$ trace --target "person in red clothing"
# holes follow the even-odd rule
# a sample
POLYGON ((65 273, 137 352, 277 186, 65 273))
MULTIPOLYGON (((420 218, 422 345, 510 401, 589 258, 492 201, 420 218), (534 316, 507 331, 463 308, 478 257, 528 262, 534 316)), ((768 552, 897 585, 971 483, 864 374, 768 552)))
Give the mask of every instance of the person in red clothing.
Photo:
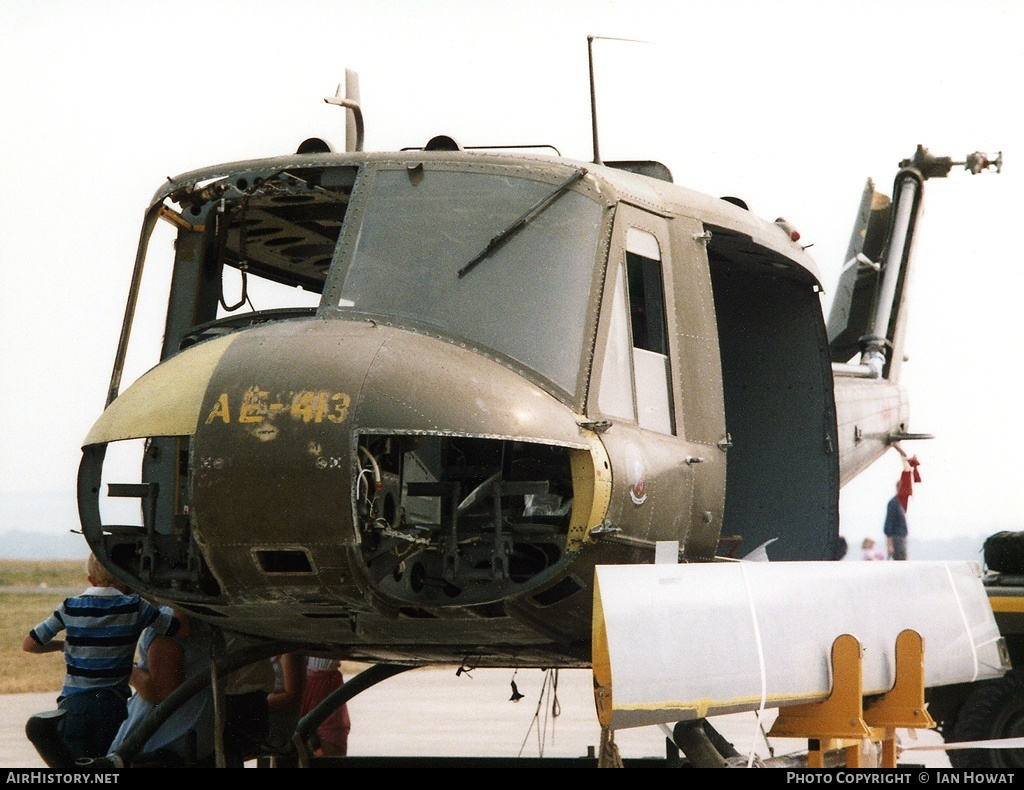
MULTIPOLYGON (((340 669, 340 660, 310 656, 306 667, 306 683, 301 712, 303 717, 336 689, 344 685, 344 679, 340 669)), ((316 732, 320 744, 315 753, 321 756, 347 756, 347 745, 351 724, 347 704, 343 704, 322 722, 316 732)))

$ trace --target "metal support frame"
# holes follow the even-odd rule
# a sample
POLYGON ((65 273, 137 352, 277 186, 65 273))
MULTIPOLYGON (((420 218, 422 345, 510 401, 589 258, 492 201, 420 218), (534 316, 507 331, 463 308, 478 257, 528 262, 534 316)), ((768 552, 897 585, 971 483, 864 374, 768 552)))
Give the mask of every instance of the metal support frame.
POLYGON ((937 726, 925 709, 924 688, 923 640, 917 631, 907 629, 898 634, 895 646, 895 682, 890 690, 865 706, 862 683, 862 645, 849 633, 838 636, 832 646, 832 691, 824 701, 783 707, 769 733, 770 737, 794 737, 808 739, 808 768, 825 768, 825 753, 837 749, 845 751, 845 767, 876 767, 863 765, 862 748, 865 740, 881 745, 881 768, 896 768, 896 728, 927 729, 937 726))

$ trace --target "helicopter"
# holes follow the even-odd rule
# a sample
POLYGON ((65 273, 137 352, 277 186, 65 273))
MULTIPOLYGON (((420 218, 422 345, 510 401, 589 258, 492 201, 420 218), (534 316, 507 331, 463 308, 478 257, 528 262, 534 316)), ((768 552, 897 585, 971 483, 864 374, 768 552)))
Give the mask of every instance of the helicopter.
POLYGON ((773 562, 830 561, 838 555, 840 488, 899 443, 928 437, 910 431, 908 397, 900 382, 913 245, 926 182, 962 165, 970 174, 1001 169, 1002 155, 976 152, 957 162, 920 147, 899 165, 890 198, 868 180, 860 201, 836 295, 826 321, 819 271, 790 222, 757 218, 740 198, 707 196, 678 184, 659 161, 602 161, 595 122, 593 161, 568 159, 549 146, 466 147, 445 134, 399 151, 366 151, 356 78, 349 73, 346 90, 326 99, 346 112, 346 151, 311 137, 290 154, 210 166, 167 179, 146 211, 105 409, 84 440, 77 489, 82 530, 92 552, 124 583, 142 594, 218 626, 267 641, 259 655, 300 649, 385 667, 384 674, 431 663, 483 667, 590 668, 596 567, 651 564, 660 544, 672 543, 681 563, 710 563, 763 550, 773 562), (144 277, 161 276, 166 308, 158 360, 130 387, 121 387, 144 277), (136 479, 125 480, 111 458, 123 452, 138 459, 136 479), (121 518, 121 501, 132 502, 138 518, 121 518))

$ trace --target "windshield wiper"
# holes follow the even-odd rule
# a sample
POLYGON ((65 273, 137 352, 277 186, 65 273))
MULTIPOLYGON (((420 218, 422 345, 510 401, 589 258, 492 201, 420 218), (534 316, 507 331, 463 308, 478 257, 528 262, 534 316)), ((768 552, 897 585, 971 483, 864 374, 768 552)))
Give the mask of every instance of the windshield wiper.
POLYGON ((505 244, 511 237, 544 211, 568 190, 571 186, 588 174, 586 168, 579 168, 560 183, 553 191, 536 202, 522 215, 492 238, 483 250, 458 271, 458 278, 462 278, 485 258, 505 244))

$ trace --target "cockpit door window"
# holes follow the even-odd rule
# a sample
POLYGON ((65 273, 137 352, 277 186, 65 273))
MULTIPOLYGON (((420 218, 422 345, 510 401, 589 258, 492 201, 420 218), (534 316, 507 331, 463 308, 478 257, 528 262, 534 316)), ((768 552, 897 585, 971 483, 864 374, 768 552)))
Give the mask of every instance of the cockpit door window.
POLYGON ((654 234, 630 227, 627 231, 626 270, 629 304, 637 415, 641 427, 667 434, 674 434, 670 369, 668 353, 664 289, 660 246, 654 234))

